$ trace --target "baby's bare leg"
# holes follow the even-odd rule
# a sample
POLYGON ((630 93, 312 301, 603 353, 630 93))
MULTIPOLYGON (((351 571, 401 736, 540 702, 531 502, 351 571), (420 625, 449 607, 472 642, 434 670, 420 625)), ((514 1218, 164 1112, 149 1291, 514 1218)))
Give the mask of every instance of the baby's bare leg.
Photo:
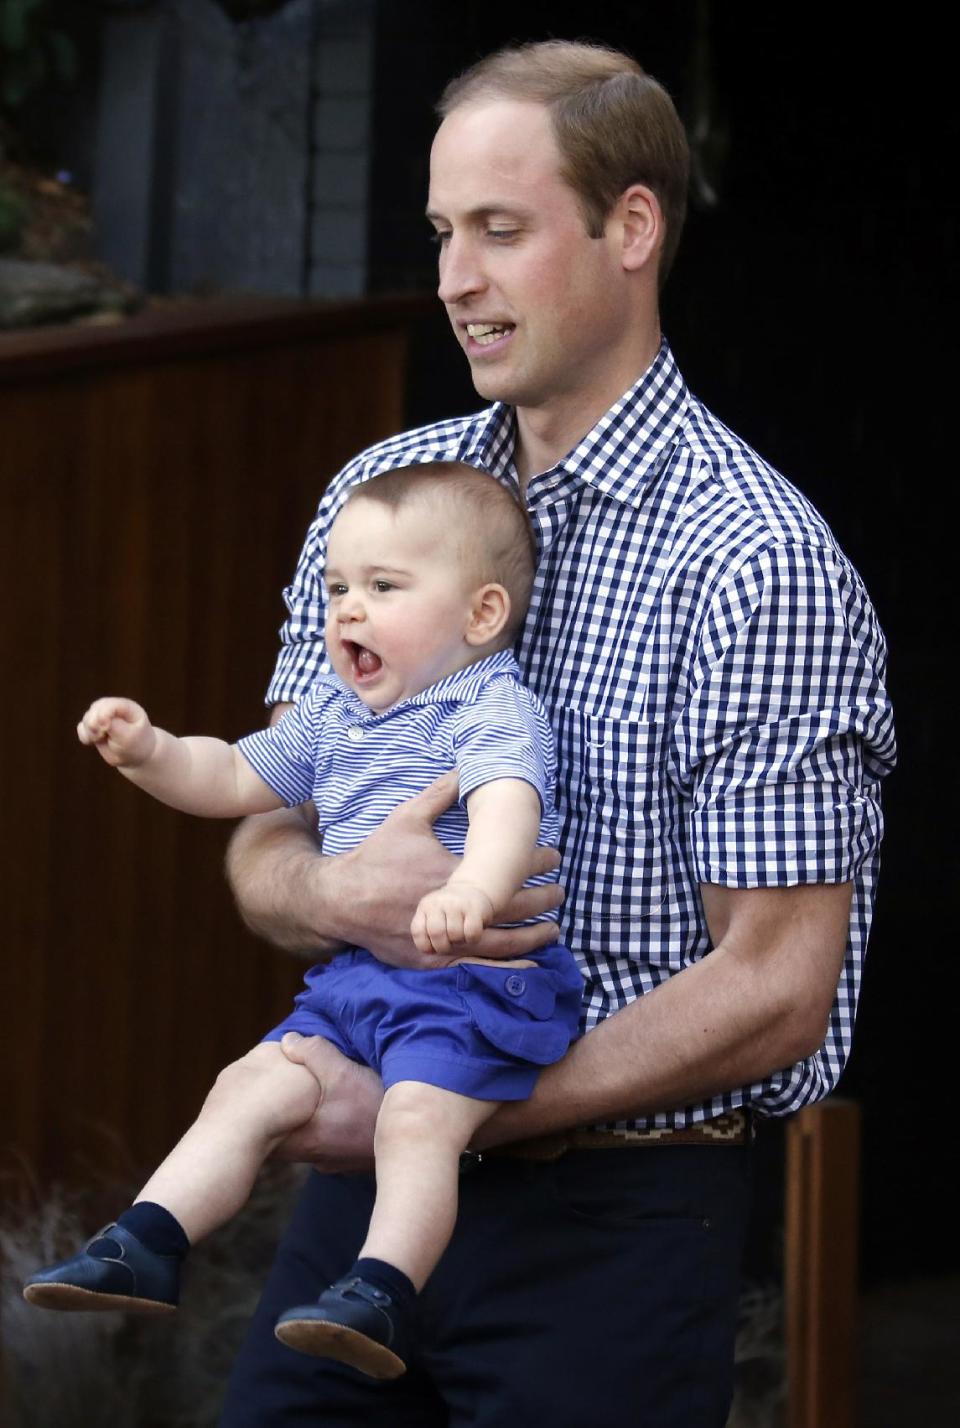
POLYGON ((273 1150, 288 1133, 307 1121, 315 1110, 320 1097, 320 1085, 306 1068, 288 1061, 277 1042, 263 1042, 220 1073, 196 1120, 136 1198, 161 1205, 175 1217, 193 1244, 241 1210, 249 1196, 258 1171, 273 1150))
POLYGON ((419 1082, 405 1081, 394 1084, 385 1094, 377 1120, 375 1140, 377 1196, 366 1241, 358 1257, 380 1259, 403 1271, 419 1293, 451 1238, 457 1214, 459 1157, 478 1128, 492 1115, 500 1103, 479 1100, 419 1082))

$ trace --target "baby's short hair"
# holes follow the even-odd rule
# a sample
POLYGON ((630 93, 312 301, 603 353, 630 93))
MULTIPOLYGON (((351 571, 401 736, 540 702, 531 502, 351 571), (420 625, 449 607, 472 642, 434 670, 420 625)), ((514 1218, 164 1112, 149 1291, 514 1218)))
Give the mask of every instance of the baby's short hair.
POLYGON ((504 586, 510 598, 510 617, 504 632, 503 644, 512 643, 523 623, 529 604, 537 560, 536 543, 527 513, 510 490, 490 474, 461 462, 435 461, 384 471, 352 489, 347 501, 372 500, 396 510, 420 500, 448 519, 449 537, 456 547, 457 556, 479 585, 490 581, 504 586))

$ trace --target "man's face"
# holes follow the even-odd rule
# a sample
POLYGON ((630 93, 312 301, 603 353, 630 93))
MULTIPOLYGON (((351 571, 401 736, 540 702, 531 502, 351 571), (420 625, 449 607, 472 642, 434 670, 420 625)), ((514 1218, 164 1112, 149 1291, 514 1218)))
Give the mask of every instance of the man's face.
POLYGON ((442 123, 433 144, 428 215, 439 237, 439 292, 456 335, 467 356, 477 391, 486 399, 501 399, 522 409, 547 409, 565 402, 603 412, 634 377, 623 379, 624 351, 630 340, 630 316, 625 302, 617 233, 611 225, 600 239, 589 238, 576 195, 560 175, 561 160, 547 109, 538 103, 489 98, 456 108, 442 123))
POLYGON ((425 503, 413 501, 396 511, 373 500, 361 499, 347 503, 331 528, 324 576, 329 600, 325 634, 327 651, 336 674, 373 710, 380 713, 477 659, 476 651, 465 638, 473 602, 473 585, 459 560, 457 544, 444 521, 425 503))

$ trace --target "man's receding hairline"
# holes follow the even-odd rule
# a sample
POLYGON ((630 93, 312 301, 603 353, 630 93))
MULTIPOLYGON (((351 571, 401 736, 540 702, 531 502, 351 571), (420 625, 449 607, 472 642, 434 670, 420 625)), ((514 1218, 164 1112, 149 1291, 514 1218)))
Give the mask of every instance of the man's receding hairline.
POLYGON ((553 39, 508 45, 485 56, 448 82, 434 108, 441 125, 461 109, 501 100, 540 105, 545 111, 561 157, 560 177, 576 195, 589 237, 601 237, 615 205, 629 188, 638 183, 653 191, 662 210, 664 235, 657 257, 658 284, 661 288, 672 266, 686 217, 690 159, 688 141, 670 93, 633 56, 613 46, 594 41, 553 39))

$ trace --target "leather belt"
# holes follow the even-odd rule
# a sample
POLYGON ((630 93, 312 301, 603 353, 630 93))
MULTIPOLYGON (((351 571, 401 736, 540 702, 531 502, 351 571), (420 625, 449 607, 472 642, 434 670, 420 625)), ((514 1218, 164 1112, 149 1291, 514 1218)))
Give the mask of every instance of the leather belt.
POLYGON ((750 1115, 746 1110, 738 1109, 682 1128, 649 1128, 634 1130, 610 1131, 579 1128, 551 1135, 518 1141, 491 1148, 480 1153, 467 1151, 462 1158, 461 1168, 465 1169, 487 1157, 552 1162, 571 1150, 611 1150, 658 1146, 690 1145, 741 1146, 748 1144, 752 1138, 750 1115))

